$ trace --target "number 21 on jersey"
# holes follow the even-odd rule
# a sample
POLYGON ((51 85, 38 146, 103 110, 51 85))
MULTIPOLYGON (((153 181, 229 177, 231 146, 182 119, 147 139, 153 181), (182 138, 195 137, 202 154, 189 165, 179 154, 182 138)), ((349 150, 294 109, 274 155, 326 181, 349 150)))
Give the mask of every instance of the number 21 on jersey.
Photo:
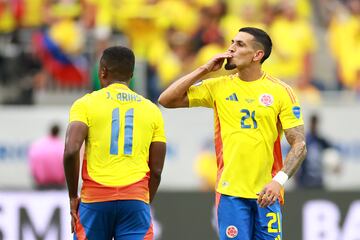
POLYGON ((119 153, 119 149, 118 142, 120 131, 120 127, 124 126, 124 140, 123 153, 126 155, 131 155, 132 153, 133 139, 133 132, 134 114, 134 110, 133 108, 129 109, 125 112, 125 121, 123 124, 120 120, 120 112, 119 108, 115 108, 112 112, 111 133, 110 150, 110 154, 113 155, 118 155, 119 153))
POLYGON ((240 112, 242 113, 241 122, 241 128, 248 129, 252 128, 256 129, 257 127, 257 121, 255 119, 255 111, 250 112, 248 109, 241 109, 240 112), (250 119, 251 117, 251 121, 250 119))

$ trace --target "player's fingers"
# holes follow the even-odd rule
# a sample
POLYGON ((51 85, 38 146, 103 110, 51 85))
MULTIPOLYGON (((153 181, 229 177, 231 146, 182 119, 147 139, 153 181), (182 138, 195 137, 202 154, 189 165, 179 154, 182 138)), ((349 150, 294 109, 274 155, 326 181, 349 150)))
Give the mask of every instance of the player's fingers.
POLYGON ((272 205, 277 201, 278 197, 277 195, 273 195, 272 197, 269 205, 272 205))
POLYGON ((260 191, 262 192, 257 193, 258 197, 258 203, 260 203, 260 202, 263 197, 265 193, 265 190, 260 191))
POLYGON ((77 214, 75 210, 71 210, 70 213, 72 218, 76 218, 77 216, 77 214))
POLYGON ((259 203, 260 207, 264 208, 263 207, 265 206, 266 202, 265 201, 267 200, 263 199, 260 201, 260 205, 259 203))
POLYGON ((257 203, 258 201, 258 203, 261 207, 266 201, 267 200, 263 197, 259 197, 257 203))
POLYGON ((269 201, 265 199, 263 199, 260 205, 263 209, 264 208, 268 206, 269 205, 269 201))
POLYGON ((266 196, 267 195, 263 195, 261 198, 259 203, 260 207, 264 207, 265 206, 267 201, 266 196))
POLYGON ((217 61, 221 59, 223 60, 227 58, 231 58, 233 56, 229 53, 222 53, 224 54, 220 54, 215 57, 214 60, 217 61))
POLYGON ((272 198, 273 197, 269 195, 266 200, 266 203, 264 207, 266 207, 270 205, 271 205, 272 198))
POLYGON ((262 198, 261 205, 259 206, 263 207, 266 207, 270 205, 273 198, 273 195, 269 193, 265 194, 264 194, 262 198))
POLYGON ((216 60, 215 63, 216 66, 220 66, 220 68, 225 60, 224 58, 220 58, 216 60))
POLYGON ((74 233, 75 227, 75 221, 73 217, 71 217, 71 233, 74 233))

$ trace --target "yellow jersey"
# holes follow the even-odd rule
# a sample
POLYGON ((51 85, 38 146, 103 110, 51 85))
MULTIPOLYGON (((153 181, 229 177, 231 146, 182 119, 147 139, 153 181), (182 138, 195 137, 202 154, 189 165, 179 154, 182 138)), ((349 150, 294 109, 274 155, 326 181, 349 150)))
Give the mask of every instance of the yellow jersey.
POLYGON ((81 193, 81 198, 83 202, 95 202, 128 199, 141 200, 145 202, 149 202, 149 192, 148 188, 149 174, 150 169, 148 165, 149 151, 151 142, 165 142, 164 125, 162 115, 158 107, 148 100, 132 91, 125 85, 116 83, 102 89, 86 95, 76 101, 72 106, 70 112, 70 122, 77 121, 85 123, 88 127, 88 133, 85 143, 85 154, 82 169, 82 175, 83 183, 81 193))
POLYGON ((303 124, 300 105, 291 88, 282 82, 264 73, 260 79, 250 82, 242 81, 237 74, 208 79, 191 86, 187 93, 189 100, 189 107, 203 106, 214 109, 215 147, 218 167, 216 189, 218 193, 239 197, 255 199, 262 189, 283 166, 280 145, 282 130, 298 126, 303 124))

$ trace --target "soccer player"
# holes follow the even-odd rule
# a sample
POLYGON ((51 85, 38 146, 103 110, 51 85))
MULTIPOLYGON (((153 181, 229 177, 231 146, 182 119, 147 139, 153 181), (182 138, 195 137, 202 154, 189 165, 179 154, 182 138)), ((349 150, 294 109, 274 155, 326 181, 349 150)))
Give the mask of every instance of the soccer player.
POLYGON ((157 106, 128 88, 129 81, 133 75, 135 59, 133 52, 127 48, 118 46, 106 49, 101 58, 99 68, 99 77, 103 88, 86 95, 75 101, 70 110, 70 121, 66 135, 64 159, 64 168, 69 192, 72 223, 72 229, 75 233, 74 239, 128 240, 153 239, 153 235, 149 204, 153 200, 160 182, 166 149, 164 130, 162 115, 157 106), (77 192, 78 187, 80 148, 85 140, 85 153, 82 165, 82 178, 83 182, 80 199, 77 192))
POLYGON ((254 239, 277 240, 282 239, 280 202, 283 203, 283 186, 287 179, 293 175, 303 160, 306 153, 303 122, 299 103, 292 90, 289 86, 262 71, 261 66, 271 53, 272 43, 270 37, 261 29, 247 27, 240 29, 226 52, 217 55, 204 65, 176 81, 165 90, 159 97, 159 104, 169 108, 202 106, 214 109, 215 147, 217 157, 218 175, 216 187, 217 195, 216 199, 219 231, 220 239, 233 239, 250 240, 254 239), (219 70, 226 59, 225 70, 236 69, 236 74, 200 81, 207 73, 219 70), (283 130, 287 140, 291 146, 291 150, 286 157, 284 165, 281 156, 280 139, 283 130))

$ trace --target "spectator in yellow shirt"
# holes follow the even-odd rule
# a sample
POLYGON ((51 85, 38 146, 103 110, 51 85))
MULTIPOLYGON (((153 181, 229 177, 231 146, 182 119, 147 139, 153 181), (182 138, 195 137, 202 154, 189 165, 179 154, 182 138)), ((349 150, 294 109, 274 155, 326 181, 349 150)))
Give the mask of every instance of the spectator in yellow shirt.
POLYGON ((310 23, 298 17, 295 6, 286 1, 279 5, 280 11, 280 15, 276 17, 273 23, 269 27, 269 31, 274 43, 271 60, 264 64, 264 69, 271 74, 282 79, 292 87, 304 90, 305 89, 311 88, 310 82, 311 84, 312 71, 311 67, 312 61, 312 55, 316 48, 316 43, 310 23))
POLYGON ((329 36, 330 48, 337 64, 339 83, 341 88, 360 91, 360 0, 346 0, 348 10, 349 11, 335 14, 332 19, 329 28, 329 36))
POLYGON ((12 6, 10 1, 0 1, 0 34, 3 33, 10 33, 14 31, 16 27, 16 23, 15 14, 12 10, 12 6))

